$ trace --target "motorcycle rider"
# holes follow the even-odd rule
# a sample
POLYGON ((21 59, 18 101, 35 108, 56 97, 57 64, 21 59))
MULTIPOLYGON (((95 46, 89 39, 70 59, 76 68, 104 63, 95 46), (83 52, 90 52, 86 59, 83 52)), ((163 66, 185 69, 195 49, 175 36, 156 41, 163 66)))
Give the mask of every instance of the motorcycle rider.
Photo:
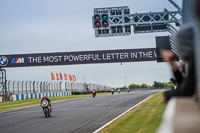
POLYGON ((50 99, 45 95, 44 95, 41 101, 41 105, 42 104, 43 100, 47 100, 49 104, 51 112, 52 112, 51 103, 50 99))
POLYGON ((92 92, 94 98, 96 96, 96 92, 95 88, 92 92))
POLYGON ((111 91, 112 95, 114 94, 114 87, 111 91))
POLYGON ((122 92, 120 91, 122 90, 118 89, 118 93, 122 92))

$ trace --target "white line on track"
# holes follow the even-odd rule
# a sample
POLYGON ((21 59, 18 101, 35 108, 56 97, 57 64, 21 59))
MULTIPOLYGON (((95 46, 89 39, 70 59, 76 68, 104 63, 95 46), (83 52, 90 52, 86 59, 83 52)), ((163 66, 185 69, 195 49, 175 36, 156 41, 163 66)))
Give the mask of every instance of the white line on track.
MULTIPOLYGON (((133 109, 141 103, 152 96, 151 94, 150 96, 146 98, 134 106, 129 109, 118 116, 104 125, 92 133, 97 133, 112 123, 119 118, 125 114, 129 111, 133 109)), ((154 94, 153 93, 153 95, 154 95, 154 94)))
POLYGON ((33 103, 36 103, 36 101, 32 101, 34 102, 28 102, 17 104, 11 105, 1 106, 1 108, 5 107, 9 107, 21 105, 33 103))

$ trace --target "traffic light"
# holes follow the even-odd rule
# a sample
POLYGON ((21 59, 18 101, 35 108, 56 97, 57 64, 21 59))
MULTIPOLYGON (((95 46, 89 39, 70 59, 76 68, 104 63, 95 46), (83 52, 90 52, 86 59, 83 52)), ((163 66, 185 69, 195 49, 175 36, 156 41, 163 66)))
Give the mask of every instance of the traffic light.
POLYGON ((99 8, 95 8, 94 11, 94 15, 92 18, 93 23, 93 27, 95 30, 95 36, 98 37, 104 37, 115 36, 130 35, 131 33, 131 29, 130 22, 131 24, 131 19, 129 18, 130 10, 127 6, 123 6, 121 7, 117 7, 99 8), (122 18, 123 17, 119 15, 127 15, 126 17, 122 18), (122 24, 125 23, 126 23, 126 25, 122 24), (113 23, 110 22, 114 21, 113 22, 113 23))
POLYGON ((108 27, 109 25, 108 19, 108 15, 106 14, 101 14, 103 15, 97 14, 95 15, 94 16, 94 27, 97 28, 108 27))
POLYGON ((94 15, 94 26, 97 28, 101 27, 100 20, 100 16, 98 15, 94 15))
POLYGON ((96 21, 98 22, 95 22, 95 27, 99 28, 101 26, 100 22, 96 21))
POLYGON ((108 15, 107 14, 103 14, 102 17, 102 26, 104 27, 108 27, 108 15))

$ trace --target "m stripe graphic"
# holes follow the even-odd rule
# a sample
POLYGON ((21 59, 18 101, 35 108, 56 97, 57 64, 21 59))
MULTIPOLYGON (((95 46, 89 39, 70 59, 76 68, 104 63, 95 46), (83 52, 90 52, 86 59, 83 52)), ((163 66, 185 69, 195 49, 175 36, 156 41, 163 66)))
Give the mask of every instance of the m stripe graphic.
POLYGON ((24 63, 24 58, 13 58, 11 62, 12 63, 24 63))
POLYGON ((10 63, 15 63, 16 58, 13 58, 12 62, 10 63))

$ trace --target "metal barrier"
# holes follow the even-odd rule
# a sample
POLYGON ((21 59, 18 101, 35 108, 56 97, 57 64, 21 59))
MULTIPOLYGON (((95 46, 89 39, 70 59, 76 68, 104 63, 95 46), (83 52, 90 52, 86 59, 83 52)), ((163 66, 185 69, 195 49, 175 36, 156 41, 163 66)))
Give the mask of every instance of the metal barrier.
POLYGON ((92 83, 88 84, 79 82, 61 82, 63 81, 58 82, 46 81, 47 82, 41 81, 8 81, 6 86, 7 88, 7 93, 11 95, 22 94, 42 93, 58 92, 71 91, 72 93, 75 92, 89 92, 93 90, 94 88, 97 92, 108 91, 109 91, 113 88, 105 85, 93 84, 92 83))

